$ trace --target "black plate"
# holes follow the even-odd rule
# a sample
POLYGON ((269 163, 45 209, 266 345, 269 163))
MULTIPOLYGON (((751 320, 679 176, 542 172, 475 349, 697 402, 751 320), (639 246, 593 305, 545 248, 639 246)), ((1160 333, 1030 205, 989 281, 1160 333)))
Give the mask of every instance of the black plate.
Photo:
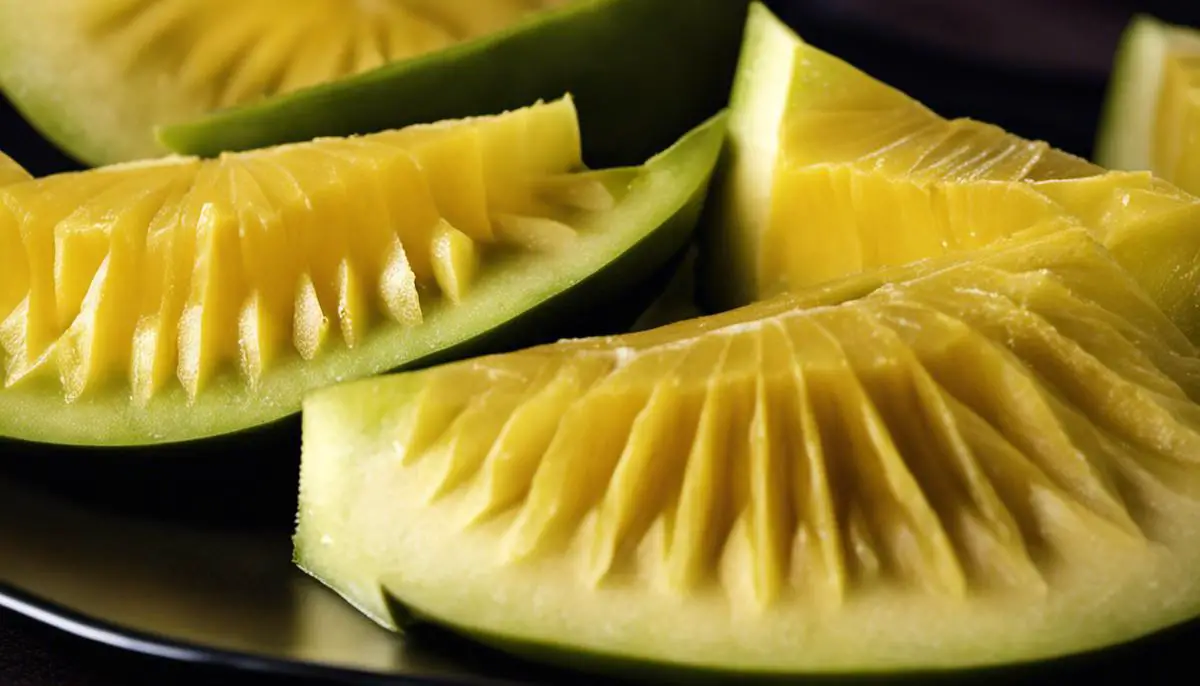
POLYGON ((378 627, 291 564, 290 521, 295 508, 296 452, 290 449, 264 456, 216 449, 200 454, 97 454, 7 447, 0 464, 0 605, 90 640, 162 658, 266 672, 292 674, 362 683, 363 677, 402 676, 410 683, 472 683, 555 682, 559 676, 431 630, 403 639, 378 627))
MULTIPOLYGON (((270 454, 245 454, 213 444, 205 455, 56 452, 0 443, 0 605, 82 637, 114 647, 170 659, 360 683, 366 680, 454 684, 578 682, 578 677, 526 664, 432 630, 402 638, 378 628, 291 564, 290 539, 298 464, 297 431, 293 428, 270 454)), ((1080 155, 1089 155, 1106 78, 1105 69, 1040 69, 1002 64, 952 48, 922 48, 845 9, 865 2, 773 3, 810 40, 921 99, 943 114, 991 120, 1022 135, 1045 139, 1080 155)), ((1149 676, 1173 655, 1186 655, 1200 633, 1192 626, 1123 648, 1034 670, 995 674, 1024 681, 1032 677, 1149 676)), ((7 107, 0 108, 0 146, 39 175, 75 167, 42 140, 7 107)), ((1091 49, 1111 52, 1117 36, 1111 25, 1091 49)))

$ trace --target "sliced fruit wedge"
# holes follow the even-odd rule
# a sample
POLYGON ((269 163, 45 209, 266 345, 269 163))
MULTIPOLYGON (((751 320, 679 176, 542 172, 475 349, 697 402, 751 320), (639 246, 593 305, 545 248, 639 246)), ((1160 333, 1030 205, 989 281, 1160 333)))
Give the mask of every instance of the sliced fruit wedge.
POLYGON ((443 624, 510 650, 575 666, 631 663, 755 674, 892 671, 983 666, 1064 654, 1124 641, 1200 614, 1200 362, 1196 349, 1086 231, 1051 224, 983 251, 872 273, 721 314, 637 334, 572 341, 329 388, 306 399, 297 552, 298 563, 387 628, 414 618, 443 624))
MULTIPOLYGON (((1038 141, 1024 140, 989 124, 966 119, 946 120, 904 94, 805 42, 758 3, 752 6, 732 98, 730 126, 730 164, 715 188, 702 254, 702 296, 708 309, 725 309, 857 272, 977 247, 1042 222, 1059 219, 1091 228, 1106 244, 1110 233, 1140 221, 1149 204, 1185 209, 1200 221, 1196 199, 1144 172, 1111 172, 1038 141)), ((1134 277, 1152 279, 1156 275, 1137 272, 1134 277)), ((1185 237, 1188 244, 1200 242, 1200 237, 1185 237)))
POLYGON ((119 445, 179 442, 258 426, 298 412, 303 394, 323 385, 499 345, 521 330, 543 340, 555 330, 538 312, 600 307, 653 273, 688 242, 723 138, 723 119, 714 119, 642 167, 589 171, 581 165, 578 120, 570 97, 499 115, 443 122, 348 139, 332 138, 207 159, 174 158, 49 177, 0 187, 0 338, 0 436, 64 444, 119 445))
MULTIPOLYGON (((503 111, 571 91, 578 101, 585 138, 585 157, 595 166, 621 166, 638 164, 726 106, 746 14, 748 0, 580 0, 555 10, 542 12, 507 30, 417 59, 397 62, 368 73, 220 112, 193 122, 167 121, 159 136, 163 144, 177 153, 212 156, 224 151, 249 149, 324 136, 360 134, 417 123, 503 111)), ((459 0, 473 12, 490 3, 483 0, 459 0)))
POLYGON ((1097 139, 1095 156, 1098 163, 1110 168, 1128 170, 1149 170, 1193 193, 1200 191, 1200 141, 1195 132, 1200 130, 1200 111, 1194 103, 1197 79, 1200 69, 1200 31, 1166 23, 1147 15, 1136 15, 1122 37, 1117 53, 1097 139))
POLYGON ((5 0, 0 1, 0 86, 40 130, 69 153, 86 162, 97 165, 163 155, 152 131, 158 125, 189 120, 207 113, 376 69, 387 63, 408 60, 511 27, 535 12, 563 5, 571 0, 392 0, 368 1, 318 0, 297 3, 292 0, 53 0, 38 2, 5 0))

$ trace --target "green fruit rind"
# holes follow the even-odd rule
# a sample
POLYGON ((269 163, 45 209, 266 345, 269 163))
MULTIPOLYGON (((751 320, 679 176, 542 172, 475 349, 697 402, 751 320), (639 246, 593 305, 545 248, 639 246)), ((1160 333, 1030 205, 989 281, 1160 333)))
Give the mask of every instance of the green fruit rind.
POLYGON ((394 63, 364 74, 220 112, 194 122, 174 124, 158 130, 159 141, 175 152, 207 156, 324 136, 348 135, 510 109, 541 99, 553 99, 571 91, 580 110, 586 161, 596 167, 637 164, 725 106, 732 79, 748 1, 744 0, 581 0, 560 9, 538 14, 504 31, 411 60, 394 63))
POLYGON ((713 184, 713 196, 701 230, 698 268, 701 274, 727 273, 727 279, 702 279, 697 297, 707 311, 720 311, 752 301, 756 288, 752 254, 757 254, 757 231, 734 231, 730 227, 760 227, 767 222, 781 122, 787 107, 792 73, 796 67, 795 55, 799 37, 758 1, 750 5, 737 72, 730 97, 729 134, 725 154, 713 184))
POLYGON ((1192 31, 1170 25, 1148 15, 1136 15, 1125 30, 1115 55, 1113 70, 1098 130, 1094 159, 1097 164, 1110 169, 1138 171, 1152 169, 1151 150, 1165 58, 1172 41, 1184 41, 1200 46, 1200 37, 1192 31))
POLYGON ((303 395, 316 389, 356 378, 502 349, 515 334, 545 340, 556 334, 554 312, 569 310, 601 311, 615 296, 648 279, 687 245, 697 221, 725 133, 725 114, 719 113, 640 168, 609 170, 617 178, 633 178, 626 194, 614 209, 586 217, 579 228, 580 242, 569 254, 521 254, 485 269, 469 297, 457 305, 433 304, 420 326, 382 329, 356 348, 334 347, 310 364, 296 358, 281 362, 253 390, 231 374, 217 379, 191 403, 179 388, 163 393, 142 407, 135 407, 124 392, 99 393, 65 405, 57 382, 32 382, 0 391, 0 437, 32 442, 82 446, 142 446, 189 441, 238 432, 274 422, 300 412, 303 395))

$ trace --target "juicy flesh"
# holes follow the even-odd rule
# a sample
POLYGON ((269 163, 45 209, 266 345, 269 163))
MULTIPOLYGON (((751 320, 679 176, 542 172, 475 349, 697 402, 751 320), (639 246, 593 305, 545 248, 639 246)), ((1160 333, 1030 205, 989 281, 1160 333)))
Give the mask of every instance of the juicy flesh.
POLYGON ((299 563, 381 622, 391 623, 379 586, 424 615, 482 635, 685 665, 768 671, 866 669, 1001 662, 1120 641, 1200 610, 1200 356, 1194 347, 1082 230, 1055 230, 1044 236, 872 290, 855 284, 794 295, 640 334, 567 342, 329 389, 306 402, 298 545, 299 563))
MULTIPOLYGON (((733 235, 725 240, 740 263, 734 268, 737 305, 858 272, 980 246, 1038 224, 1059 219, 1087 226, 1103 237, 1126 221, 1135 222, 1120 201, 1134 195, 1156 194, 1179 206, 1197 204, 1194 198, 1152 180, 1148 173, 1110 172, 1041 142, 1022 139, 993 125, 965 119, 946 120, 909 97, 832 56, 806 44, 762 10, 753 21, 735 95, 733 138, 741 153, 730 178, 733 212, 717 230, 733 235)), ((1182 150, 1174 137, 1166 150, 1182 150)))
POLYGON ((562 4, 565 0, 79 0, 77 9, 84 35, 127 71, 147 70, 170 78, 181 98, 204 110, 227 107, 373 69, 389 62, 411 58, 505 28, 532 13, 562 4))
POLYGON ((0 359, 4 366, 4 388, 56 378, 67 402, 92 393, 124 388, 141 405, 170 388, 181 388, 193 399, 217 376, 234 374, 252 388, 283 358, 315 359, 332 346, 356 347, 378 327, 419 327, 426 305, 466 298, 480 269, 507 251, 541 251, 569 245, 576 231, 569 225, 581 206, 615 202, 607 186, 582 168, 575 110, 569 98, 500 115, 414 127, 348 139, 327 139, 204 160, 181 158, 52 176, 0 188, 0 359), (560 243, 547 247, 540 234, 550 232, 560 243))

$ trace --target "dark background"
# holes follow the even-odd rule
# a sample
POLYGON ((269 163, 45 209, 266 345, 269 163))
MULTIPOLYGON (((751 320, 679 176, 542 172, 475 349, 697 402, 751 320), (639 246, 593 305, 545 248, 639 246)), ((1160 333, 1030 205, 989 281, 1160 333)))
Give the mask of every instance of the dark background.
MULTIPOLYGON (((1134 12, 1147 12, 1171 22, 1200 26, 1200 2, 1124 2, 1117 0, 778 0, 769 4, 812 42, 916 97, 945 116, 967 116, 992 122, 1026 137, 1042 139, 1078 155, 1090 156, 1113 53, 1121 32, 1134 12)), ((24 618, 0 611, 0 686, 124 686, 184 684, 262 685, 298 683, 180 666, 112 651, 55 632, 24 618)), ((79 167, 45 142, 4 102, 0 102, 0 147, 37 176, 79 167)), ((1155 680, 1154 666, 1146 666, 1139 676, 1155 680)))

